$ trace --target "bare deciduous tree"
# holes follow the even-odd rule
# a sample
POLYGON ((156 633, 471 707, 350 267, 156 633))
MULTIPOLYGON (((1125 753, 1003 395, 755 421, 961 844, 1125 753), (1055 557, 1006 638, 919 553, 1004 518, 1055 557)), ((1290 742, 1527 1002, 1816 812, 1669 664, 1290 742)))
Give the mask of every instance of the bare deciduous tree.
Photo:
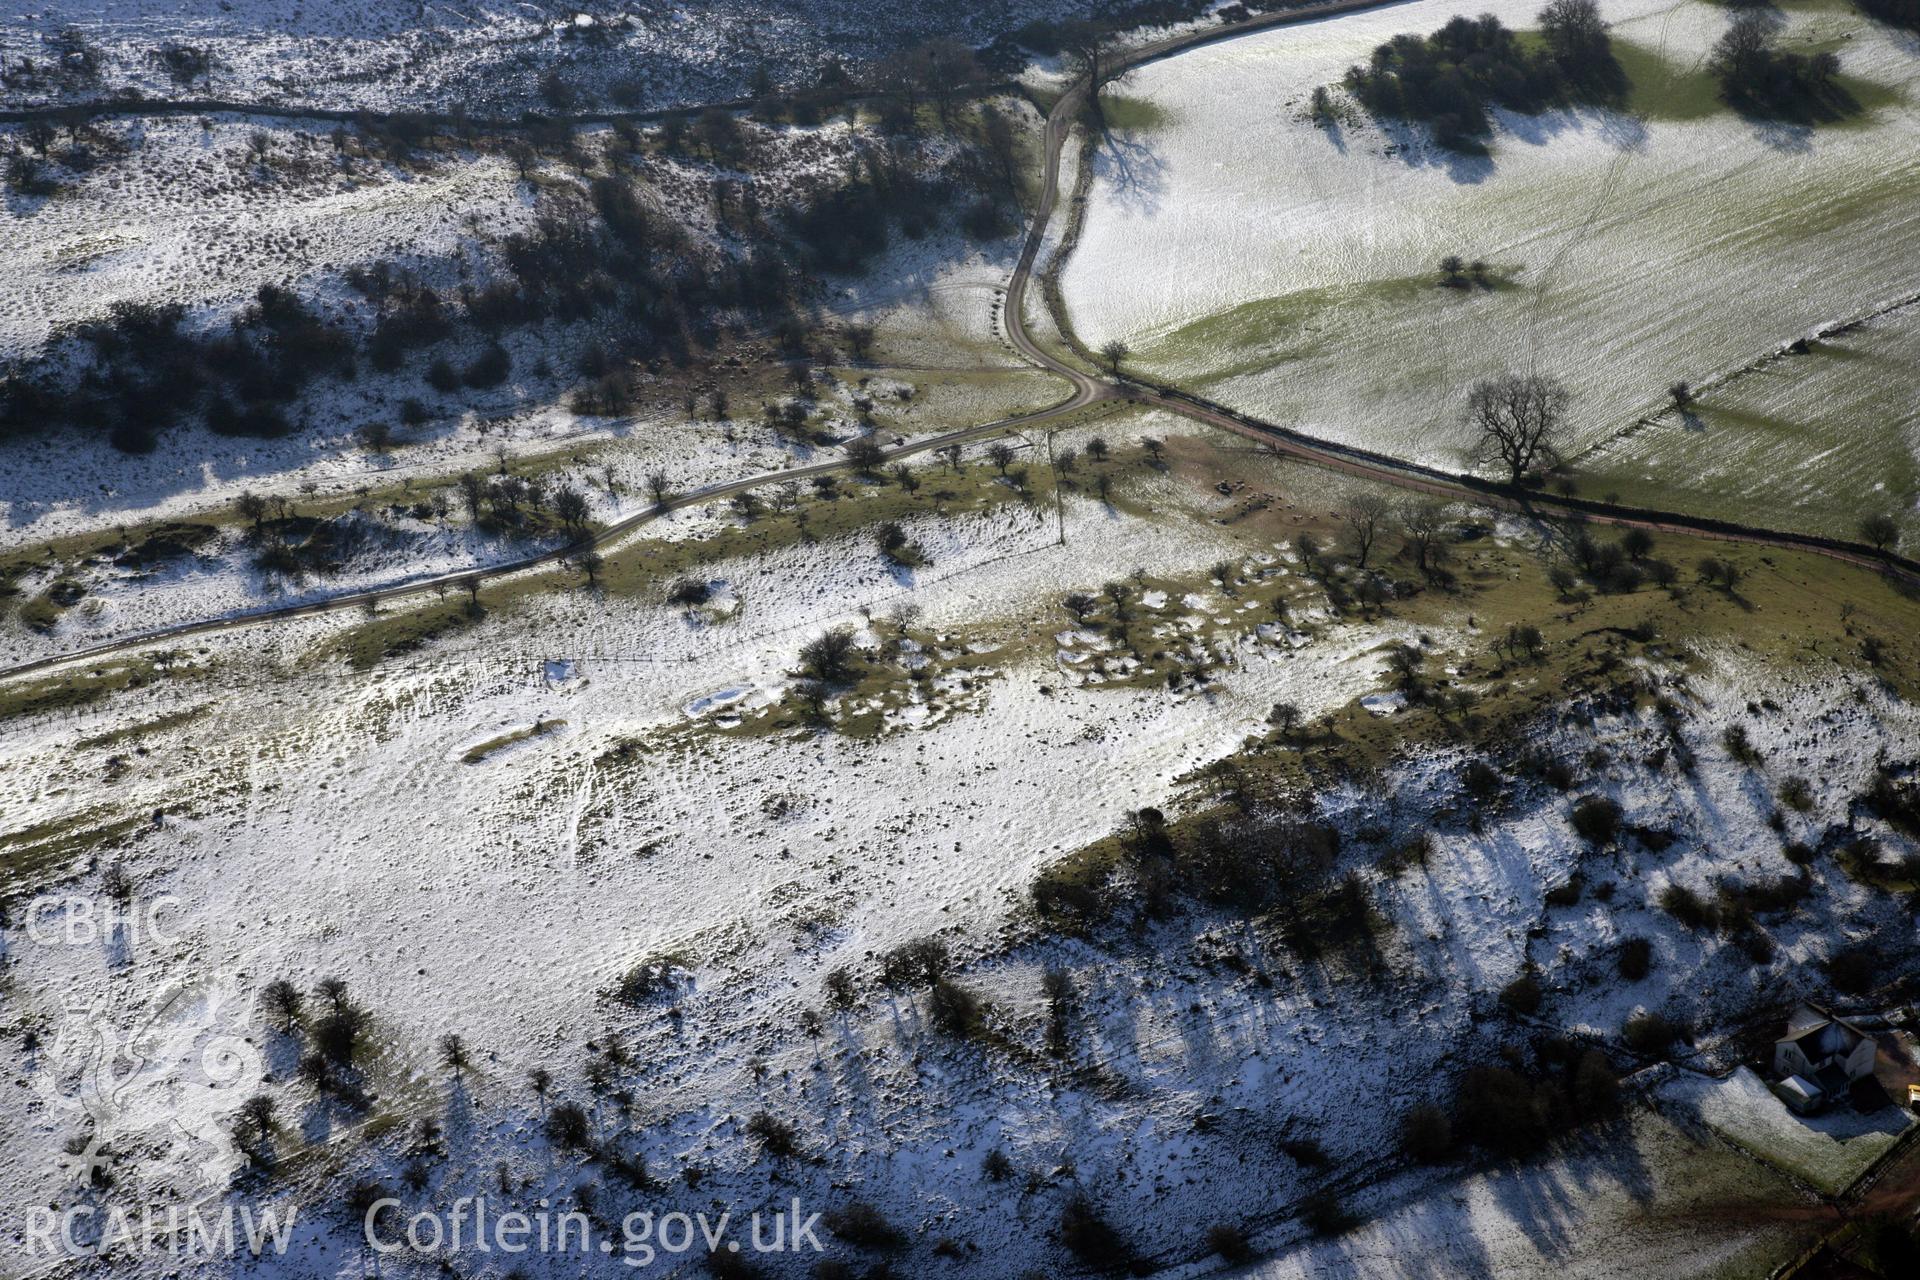
POLYGON ((235 503, 239 514, 251 524, 255 533, 259 531, 266 517, 269 507, 267 500, 250 490, 244 490, 235 503))
POLYGON ((469 1063, 469 1055, 463 1038, 456 1033, 448 1032, 441 1037, 438 1043, 440 1061, 457 1075, 463 1072, 469 1063))
POLYGON ((1088 84, 1088 107, 1098 125, 1104 130, 1105 123, 1099 91, 1104 84, 1122 79, 1127 72, 1118 65, 1116 33, 1107 23, 1084 19, 1065 23, 1059 31, 1062 49, 1075 68, 1086 76, 1088 84))
POLYGON ((897 989, 914 985, 932 985, 946 974, 951 964, 949 949, 942 940, 930 936, 914 940, 887 951, 880 958, 883 982, 889 987, 897 989))
POLYGON ((268 1144, 272 1134, 272 1121, 276 1106, 274 1099, 265 1094, 256 1093, 242 1104, 233 1122, 232 1132, 235 1144, 253 1165, 268 1165, 271 1160, 268 1144))
POLYGON ((1345 528, 1345 536, 1360 568, 1365 569, 1372 550, 1390 510, 1390 503, 1379 494, 1363 493, 1352 497, 1343 507, 1339 516, 1345 528))
POLYGON ((483 512, 487 495, 487 485, 485 480, 472 472, 465 472, 458 477, 458 486, 470 520, 478 520, 483 512))
POLYGON ((855 323, 842 326, 841 337, 853 359, 857 363, 865 363, 871 356, 876 332, 872 325, 855 323))
POLYGON ((1508 469, 1510 481, 1517 482, 1527 473, 1556 459, 1569 399, 1568 391, 1554 378, 1538 375, 1509 374, 1476 382, 1469 391, 1467 422, 1477 433, 1475 452, 1480 459, 1496 460, 1508 469))
POLYGON ((1892 546, 1898 541, 1899 527, 1896 521, 1890 516, 1883 513, 1866 516, 1859 526, 1862 537, 1877 549, 1884 550, 1892 546))
POLYGON ((857 1000, 857 991, 852 974, 844 968, 837 968, 826 974, 825 985, 828 997, 834 1008, 844 1011, 853 1008, 857 1000))
POLYGON ((1445 535, 1448 523, 1444 504, 1430 500, 1417 500, 1407 504, 1400 513, 1400 520, 1408 548, 1413 554, 1417 566, 1423 574, 1430 574, 1445 560, 1447 549, 1445 535))
POLYGON ((1549 47, 1563 64, 1573 66, 1592 59, 1596 50, 1604 51, 1607 47, 1606 26, 1595 0, 1551 0, 1537 15, 1541 30, 1549 47))
POLYGON ((267 985, 262 992, 262 1000, 266 1010, 283 1031, 290 1033, 300 1020, 303 1002, 300 992, 287 979, 277 979, 267 985))

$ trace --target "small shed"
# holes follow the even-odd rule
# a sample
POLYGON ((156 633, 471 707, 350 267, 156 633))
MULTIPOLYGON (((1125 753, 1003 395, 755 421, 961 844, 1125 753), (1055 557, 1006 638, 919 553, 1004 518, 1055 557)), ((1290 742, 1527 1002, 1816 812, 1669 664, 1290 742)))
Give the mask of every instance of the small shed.
POLYGON ((1791 1110, 1802 1115, 1813 1114, 1824 1108, 1827 1101, 1825 1093, 1819 1086, 1799 1075, 1791 1075, 1773 1083, 1770 1088, 1791 1110))

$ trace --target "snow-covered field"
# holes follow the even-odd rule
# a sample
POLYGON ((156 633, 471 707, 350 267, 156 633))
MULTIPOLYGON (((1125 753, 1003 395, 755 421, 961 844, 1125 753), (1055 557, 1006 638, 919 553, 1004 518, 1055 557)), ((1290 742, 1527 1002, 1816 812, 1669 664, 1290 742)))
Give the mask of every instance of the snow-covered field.
MULTIPOLYGON (((1698 112, 1700 62, 1725 23, 1725 10, 1696 0, 1602 0, 1614 41, 1646 53, 1631 60, 1651 108, 1644 119, 1600 110, 1501 118, 1488 158, 1454 157, 1403 129, 1383 130, 1359 115, 1322 130, 1305 119, 1306 98, 1394 33, 1432 31, 1457 12, 1491 11, 1515 28, 1534 24, 1535 0, 1498 0, 1478 6, 1426 0, 1224 42, 1141 68, 1111 94, 1147 103, 1102 151, 1084 237, 1063 278, 1069 306, 1086 342, 1128 341, 1139 368, 1205 387, 1211 394, 1311 432, 1442 465, 1457 466, 1466 439, 1457 419, 1471 379, 1508 368, 1558 375, 1572 388, 1576 447, 1602 441, 1660 404, 1672 380, 1706 381, 1830 322, 1859 316, 1920 289, 1907 266, 1920 250, 1920 224, 1911 195, 1920 177, 1920 138, 1910 104, 1920 77, 1909 43, 1844 8, 1788 6, 1786 46, 1834 47, 1870 103, 1863 119, 1809 130, 1757 126, 1723 110, 1698 112), (1487 261, 1506 287, 1462 292, 1432 287, 1444 255, 1487 261)), ((1726 470, 1782 471, 1787 457, 1814 476, 1833 439, 1809 398, 1793 402, 1810 429, 1788 450, 1729 450, 1726 470)), ((1910 443, 1875 431, 1886 466, 1908 466, 1910 443)), ((1838 496, 1852 491, 1844 471, 1827 488, 1838 496)))
MULTIPOLYGON (((585 1044, 618 1033, 632 1048, 630 1120, 600 1119, 662 1179, 698 1165, 702 1182, 604 1194, 615 1206, 869 1199, 923 1251, 945 1236, 975 1248, 968 1274, 1014 1275, 1059 1257, 1051 1238, 1064 1198, 1083 1189, 1143 1254, 1184 1262, 1209 1223, 1246 1220, 1264 1249, 1298 1244, 1297 1205, 1319 1176, 1277 1144, 1310 1138, 1348 1176, 1386 1173, 1398 1116, 1453 1070, 1484 1055, 1489 995, 1533 965, 1545 991, 1544 1022, 1612 1040, 1633 1010, 1660 1010, 1710 1029, 1795 985, 1853 930, 1892 926, 1899 902, 1818 863, 1813 896, 1771 930, 1779 949, 1762 965, 1650 905, 1666 884, 1783 873, 1771 788, 1788 771, 1821 779, 1821 794, 1785 837, 1841 822, 1876 760, 1920 741, 1914 710, 1817 663, 1779 672, 1715 649, 1690 681, 1675 662, 1647 671, 1687 708, 1693 777, 1650 763, 1668 734, 1652 713, 1574 713, 1540 743, 1590 771, 1580 790, 1616 796, 1630 821, 1679 834, 1664 850, 1592 851, 1567 827, 1567 797, 1529 790, 1476 833, 1423 816, 1451 806, 1463 758, 1451 749, 1415 752, 1372 784, 1329 787, 1313 804, 1355 842, 1352 858, 1383 917, 1382 977, 1300 960, 1250 929, 1165 927, 1140 950, 1034 938, 1022 903, 1036 873, 1112 829, 1126 809, 1175 801, 1197 768, 1233 751, 1281 699, 1313 715, 1385 686, 1378 646, 1405 631, 1317 622, 1301 647, 1246 642, 1206 692, 1082 687, 1056 644, 1022 645, 1060 627, 1059 592, 1139 571, 1159 577, 1262 551, 1200 518, 1231 503, 1152 479, 1150 519, 1076 503, 1063 549, 1042 514, 1011 508, 927 532, 935 569, 904 585, 852 542, 780 550, 710 567, 735 607, 716 623, 664 606, 561 592, 456 644, 359 676, 312 670, 300 655, 344 619, 216 640, 206 680, 156 684, 96 709, 11 729, 0 759, 10 845, 37 873, 97 896, 101 864, 37 861, 50 832, 135 823, 122 851, 139 902, 168 897, 166 937, 72 946, 10 931, 15 1022, 56 1028, 67 996, 121 1027, 148 1016, 163 978, 192 987, 169 1045, 219 1029, 222 980, 253 996, 268 979, 342 975, 376 1014, 381 1106, 445 1126, 417 1202, 442 1205, 493 1186, 503 1160, 520 1195, 568 1200, 593 1170, 548 1148, 524 1073, 553 1069, 556 1097, 584 1097, 585 1044), (723 708, 780 691, 801 639, 844 620, 877 637, 902 603, 919 607, 915 625, 996 663, 946 715, 901 719, 876 738, 715 731, 723 708), (946 938, 1007 1036, 1032 1037, 1043 965, 1074 973, 1085 1080, 988 1049, 950 1050, 925 1021, 924 996, 886 994, 873 983, 878 952, 928 933, 946 938), (686 972, 670 1003, 628 1007, 607 997, 623 970, 668 955, 686 972), (863 1006, 812 1039, 798 1021, 841 965, 860 979, 863 1006), (761 1108, 798 1123, 809 1160, 771 1167, 742 1127, 761 1108), (1393 875, 1368 867, 1372 842, 1399 840, 1407 825, 1436 835, 1428 862, 1393 875), (1633 984, 1611 978, 1614 948, 1631 933, 1654 941, 1653 974, 1633 984), (449 1091, 430 1045, 448 1030, 466 1037, 476 1063, 449 1091), (1036 1180, 1014 1199, 978 1171, 995 1149, 1036 1180), (1769 763, 1758 772, 1729 758, 1720 740, 1738 722, 1769 763), (1198 960, 1228 950, 1250 958, 1270 984, 1198 960), (1571 906, 1545 896, 1577 873, 1587 892, 1571 906)), ((1283 1265, 1383 1276, 1381 1237, 1518 1276, 1621 1266, 1620 1239, 1671 1242, 1652 1275, 1695 1275, 1706 1261, 1776 1256, 1792 1229, 1737 1221, 1707 1232, 1619 1231, 1644 1204, 1800 1201, 1769 1168, 1639 1110, 1544 1166, 1451 1182, 1428 1172, 1356 1197, 1380 1222, 1283 1265)), ((139 1077, 105 1114, 121 1195, 173 1195, 233 1166, 219 1133, 243 1092, 194 1075, 187 1143, 157 1141, 180 1118, 182 1090, 139 1077)), ((254 1014, 240 1035, 301 1143, 329 1142, 325 1176, 401 1178, 418 1159, 377 1140, 289 1076, 292 1045, 254 1014)), ((59 1145, 76 1132, 64 1045, 17 1063, 34 1099, 5 1141, 0 1197, 21 1203, 56 1193, 59 1145)), ((1792 1132, 1769 1094, 1723 1102, 1716 1093, 1670 1103, 1707 1126, 1792 1132)), ((339 1226, 307 1220, 297 1255, 326 1274, 354 1264, 339 1226)), ((1231 612, 1234 602, 1202 588, 1141 598, 1169 623, 1231 612)), ((1842 1182, 1879 1148, 1805 1145, 1798 1158, 1842 1182)), ((1708 1033, 1697 1065, 1730 1066, 1708 1033)), ((1440 652, 1471 640, 1429 627, 1440 652)))
POLYGON ((1920 526, 1920 398, 1914 372, 1920 365, 1920 307, 1909 307, 1820 342, 1806 355, 1787 354, 1704 394, 1689 414, 1669 412, 1655 421, 1595 444, 1575 465, 1593 477, 1593 489, 1631 491, 1653 505, 1770 525, 1784 525, 1855 538, 1861 517, 1879 513, 1898 518, 1910 539, 1920 526))
MULTIPOLYGON (((506 116, 554 105, 541 89, 547 72, 557 71, 582 109, 678 107, 745 96, 763 65, 782 83, 808 85, 829 55, 860 64, 938 36, 980 45, 1035 18, 1060 18, 1093 6, 1073 0, 984 0, 959 9, 922 0, 880 5, 861 0, 703 0, 668 6, 585 3, 440 3, 416 5, 337 0, 47 0, 29 8, 17 6, 0 21, 0 61, 57 62, 46 43, 70 25, 81 29, 95 48, 99 90, 131 87, 151 97, 233 99, 336 109, 467 109, 506 116), (210 82, 174 83, 152 54, 169 41, 207 48, 215 59, 210 82)), ((60 100, 59 81, 50 75, 7 91, 14 103, 60 100)), ((68 86, 70 96, 90 86, 68 86)))

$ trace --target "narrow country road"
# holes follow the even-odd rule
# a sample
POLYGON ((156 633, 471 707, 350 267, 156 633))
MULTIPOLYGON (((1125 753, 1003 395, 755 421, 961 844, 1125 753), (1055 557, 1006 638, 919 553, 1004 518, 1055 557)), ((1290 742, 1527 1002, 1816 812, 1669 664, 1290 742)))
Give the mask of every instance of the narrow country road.
MULTIPOLYGON (((313 601, 157 628, 64 654, 52 655, 0 670, 0 680, 42 672, 151 645, 372 604, 384 604, 415 598, 478 580, 482 582, 560 563, 594 548, 609 545, 634 530, 673 511, 726 498, 767 485, 849 470, 849 462, 833 461, 768 472, 690 490, 602 528, 590 538, 519 559, 415 579, 404 583, 349 592, 313 601)), ((1094 395, 1083 399, 1078 395, 1045 409, 923 439, 886 451, 890 461, 959 443, 1016 430, 1069 414, 1095 400, 1118 394, 1099 386, 1094 395)))
MULTIPOLYGON (((1043 183, 1019 258, 1007 284, 1002 313, 1007 340, 1024 359, 1065 379, 1072 390, 1066 398, 1047 408, 921 439, 887 452, 889 461, 1056 420, 1098 403, 1122 400, 1159 409, 1259 441, 1281 455, 1411 491, 1531 514, 1571 516, 1596 523, 1803 550, 1885 572, 1920 586, 1920 562, 1846 540, 1782 532, 1672 512, 1641 510, 1584 499, 1552 495, 1433 468, 1323 439, 1260 420, 1174 387, 1101 376, 1044 349, 1027 329, 1027 292, 1059 200, 1060 160, 1091 89, 1084 78, 1070 86, 1050 109, 1045 125, 1043 183)), ((477 580, 494 579, 560 563, 591 548, 609 545, 668 512, 728 497, 767 485, 850 469, 850 463, 839 461, 760 473, 686 492, 614 523, 581 542, 519 559, 291 605, 158 628, 0 670, 0 680, 53 670, 157 644, 346 609, 404 601, 477 580)), ((1117 54, 1103 79, 1195 47, 1282 26, 1385 5, 1396 0, 1331 0, 1167 37, 1117 54)))

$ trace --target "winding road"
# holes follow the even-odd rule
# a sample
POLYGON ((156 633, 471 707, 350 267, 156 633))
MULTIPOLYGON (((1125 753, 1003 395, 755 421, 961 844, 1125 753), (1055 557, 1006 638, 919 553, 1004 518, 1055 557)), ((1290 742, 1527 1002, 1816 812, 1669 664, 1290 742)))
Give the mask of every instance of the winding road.
MULTIPOLYGON (((1283 456, 1411 491, 1530 514, 1580 518, 1590 522, 1808 551, 1920 584, 1920 562, 1859 543, 1754 527, 1681 513, 1647 510, 1545 493, 1432 468, 1281 427, 1170 386, 1097 375, 1091 354, 1078 348, 1079 365, 1043 348, 1027 328, 1027 293, 1059 201, 1061 156, 1087 100, 1090 84, 1084 78, 1070 86, 1049 110, 1044 131, 1044 180, 1020 255, 1008 282, 1001 312, 1006 338, 1024 359, 1067 380, 1071 394, 1044 409, 929 437, 886 451, 889 461, 1054 421, 1102 402, 1126 401, 1159 409, 1258 441, 1283 456)), ((474 582, 547 567, 616 541, 670 511, 727 498, 761 487, 851 469, 851 463, 836 461, 766 472, 688 491, 599 529, 590 539, 515 560, 331 596, 324 599, 163 627, 1 669, 0 680, 40 673, 162 643, 341 610, 399 602, 474 582)), ((1381 6, 1395 0, 1332 0, 1176 35, 1117 53, 1102 80, 1188 49, 1285 25, 1381 6)), ((1062 331, 1070 347, 1079 345, 1063 322, 1062 331)))

